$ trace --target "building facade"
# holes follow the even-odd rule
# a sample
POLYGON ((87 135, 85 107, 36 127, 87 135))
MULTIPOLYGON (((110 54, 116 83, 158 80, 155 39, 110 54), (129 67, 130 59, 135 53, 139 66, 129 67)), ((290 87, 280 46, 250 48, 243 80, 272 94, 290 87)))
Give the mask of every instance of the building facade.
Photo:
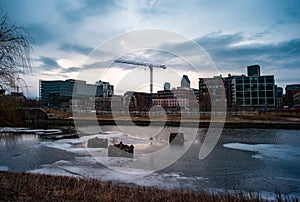
POLYGON ((97 87, 97 91, 96 94, 99 95, 95 97, 111 97, 113 95, 114 91, 114 87, 112 84, 111 86, 109 82, 105 82, 100 80, 96 82, 97 87))
POLYGON ((276 108, 281 109, 279 108, 283 108, 283 89, 284 88, 280 87, 275 86, 276 92, 275 90, 276 104, 276 108))
POLYGON ((174 108, 172 109, 182 108, 184 109, 189 107, 189 99, 153 99, 152 102, 153 105, 158 105, 163 107, 167 109, 174 108))
POLYGON ((286 92, 285 98, 284 105, 290 107, 290 108, 294 106, 294 101, 293 96, 298 92, 300 92, 300 84, 290 84, 292 85, 287 85, 285 89, 285 94, 286 92))
POLYGON ((177 89, 167 90, 158 91, 154 96, 153 94, 152 104, 155 105, 159 105, 163 107, 168 111, 169 110, 177 110, 181 109, 190 110, 198 110, 198 104, 199 90, 190 88, 177 87, 177 89))
POLYGON ((216 104, 223 104, 219 101, 224 101, 224 93, 225 95, 225 101, 227 105, 227 109, 232 111, 239 110, 264 111, 270 109, 274 109, 276 106, 276 97, 275 92, 276 88, 275 84, 274 75, 260 76, 260 67, 257 65, 247 66, 248 74, 252 76, 238 75, 230 75, 230 74, 226 77, 217 76, 213 78, 199 78, 199 102, 201 110, 210 110, 212 100, 216 104))
POLYGON ((235 109, 258 110, 264 110, 271 109, 275 108, 276 104, 275 99, 275 84, 274 75, 264 76, 247 76, 241 75, 243 76, 234 76, 231 78, 232 90, 231 95, 232 93, 232 102, 231 106, 235 109))
POLYGON ((300 108, 300 91, 298 92, 296 92, 293 96, 293 100, 294 104, 293 102, 293 108, 299 110, 300 108))
POLYGON ((199 103, 200 111, 211 111, 212 109, 212 105, 214 105, 214 110, 221 111, 225 110, 224 109, 224 103, 227 103, 226 96, 225 85, 224 87, 225 82, 221 76, 216 76, 212 78, 199 78, 199 103))
POLYGON ((87 84, 86 81, 70 79, 64 81, 62 80, 56 80, 52 81, 40 80, 39 83, 39 95, 40 99, 44 106, 58 108, 65 108, 70 105, 70 101, 74 97, 78 98, 83 99, 91 97, 109 97, 113 95, 113 86, 106 82, 99 81, 95 84, 87 84))

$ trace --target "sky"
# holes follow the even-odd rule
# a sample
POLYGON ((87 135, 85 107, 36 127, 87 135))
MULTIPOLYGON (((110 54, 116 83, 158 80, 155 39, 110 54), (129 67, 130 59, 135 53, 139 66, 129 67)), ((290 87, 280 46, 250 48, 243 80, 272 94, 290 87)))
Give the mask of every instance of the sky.
MULTIPOLYGON (((165 70, 156 67, 154 74, 154 90, 160 90, 165 82, 169 80, 172 88, 180 85, 181 76, 186 73, 190 78, 192 87, 197 88, 197 80, 199 76, 206 77, 212 77, 213 73, 204 68, 197 72, 186 59, 184 55, 195 52, 189 52, 192 47, 185 41, 173 41, 166 37, 166 43, 158 37, 156 46, 160 49, 139 49, 120 55, 110 52, 124 45, 122 40, 109 49, 102 50, 105 44, 124 34, 145 29, 161 30, 178 34, 195 43, 203 50, 203 54, 193 56, 199 58, 204 57, 203 62, 216 68, 215 75, 246 74, 246 66, 258 63, 261 67, 261 75, 275 75, 275 81, 277 85, 283 87, 287 84, 300 83, 300 0, 228 0, 224 1, 216 0, 190 0, 186 1, 172 0, 117 0, 113 1, 107 0, 54 0, 50 1, 30 0, 0 0, 0 8, 1 16, 8 15, 10 21, 22 26, 29 32, 33 40, 32 65, 32 70, 26 73, 23 78, 28 86, 24 93, 29 97, 38 97, 38 87, 40 79, 45 80, 74 79, 81 78, 81 72, 87 70, 91 74, 98 74, 86 82, 91 83, 96 82, 95 78, 107 81, 114 85, 117 94, 121 94, 128 90, 149 91, 149 69, 138 66, 108 63, 112 56, 138 61, 159 64, 165 64, 170 67, 165 70), (183 56, 174 54, 178 50, 186 50, 183 56), (135 79, 140 81, 135 84, 135 79), (102 72, 96 72, 102 68, 102 72)), ((144 42, 136 40, 136 44, 144 42)), ((131 45, 130 51, 135 46, 131 45)), ((145 40, 149 39, 145 36, 145 40)))

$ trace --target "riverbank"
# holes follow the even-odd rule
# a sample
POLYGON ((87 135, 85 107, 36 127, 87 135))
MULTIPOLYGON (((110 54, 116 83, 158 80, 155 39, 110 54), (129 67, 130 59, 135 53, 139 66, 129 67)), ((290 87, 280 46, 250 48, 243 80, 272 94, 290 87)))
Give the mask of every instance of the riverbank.
MULTIPOLYGON (((104 119, 98 118, 97 122, 100 125, 129 125, 133 123, 139 126, 147 126, 151 124, 153 126, 161 126, 163 125, 177 127, 183 126, 188 127, 194 127, 198 126, 200 128, 208 128, 213 125, 217 127, 236 129, 250 128, 263 129, 300 129, 300 121, 296 120, 292 120, 292 121, 288 119, 284 120, 268 120, 246 119, 227 119, 221 122, 216 121, 204 120, 196 121, 198 120, 170 120, 166 121, 160 120, 150 120, 152 121, 141 119, 131 119, 133 120, 125 119, 118 119, 117 121, 114 119, 104 119)), ((74 122, 73 119, 49 119, 45 120, 40 120, 36 126, 74 126, 74 122)), ((85 125, 91 125, 95 124, 95 119, 91 118, 76 119, 76 124, 85 125)))
MULTIPOLYGON (((185 190, 164 190, 156 188, 133 186, 129 186, 125 184, 119 185, 115 183, 103 182, 94 179, 47 175, 24 173, 0 172, 0 201, 83 201, 162 201, 241 201, 268 201, 257 194, 248 194, 239 192, 235 193, 210 193, 202 191, 196 192, 185 190)), ((283 197, 276 199, 280 200, 288 199, 283 197)), ((279 194, 277 197, 281 197, 279 194)), ((292 201, 292 198, 288 198, 292 201)))

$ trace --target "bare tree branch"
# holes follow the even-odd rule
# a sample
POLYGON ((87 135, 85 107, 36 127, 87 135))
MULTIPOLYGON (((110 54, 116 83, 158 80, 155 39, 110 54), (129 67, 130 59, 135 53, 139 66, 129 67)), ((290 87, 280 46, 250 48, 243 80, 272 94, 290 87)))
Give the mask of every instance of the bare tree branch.
POLYGON ((10 23, 8 20, 7 15, 5 15, 0 18, 0 87, 5 89, 14 88, 18 85, 18 81, 19 75, 24 73, 30 69, 31 69, 30 56, 32 50, 31 43, 30 43, 32 39, 26 30, 15 23, 10 23))

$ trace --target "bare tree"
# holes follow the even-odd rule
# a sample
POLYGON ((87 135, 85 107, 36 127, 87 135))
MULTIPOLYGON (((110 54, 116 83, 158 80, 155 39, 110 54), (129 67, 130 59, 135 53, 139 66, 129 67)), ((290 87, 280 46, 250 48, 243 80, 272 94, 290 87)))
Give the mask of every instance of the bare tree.
POLYGON ((8 20, 7 15, 3 15, 0 20, 0 89, 16 88, 18 84, 19 79, 19 75, 24 73, 31 68, 30 57, 31 49, 32 51, 30 40, 31 42, 31 38, 24 28, 19 26, 15 23, 10 23, 8 20))

